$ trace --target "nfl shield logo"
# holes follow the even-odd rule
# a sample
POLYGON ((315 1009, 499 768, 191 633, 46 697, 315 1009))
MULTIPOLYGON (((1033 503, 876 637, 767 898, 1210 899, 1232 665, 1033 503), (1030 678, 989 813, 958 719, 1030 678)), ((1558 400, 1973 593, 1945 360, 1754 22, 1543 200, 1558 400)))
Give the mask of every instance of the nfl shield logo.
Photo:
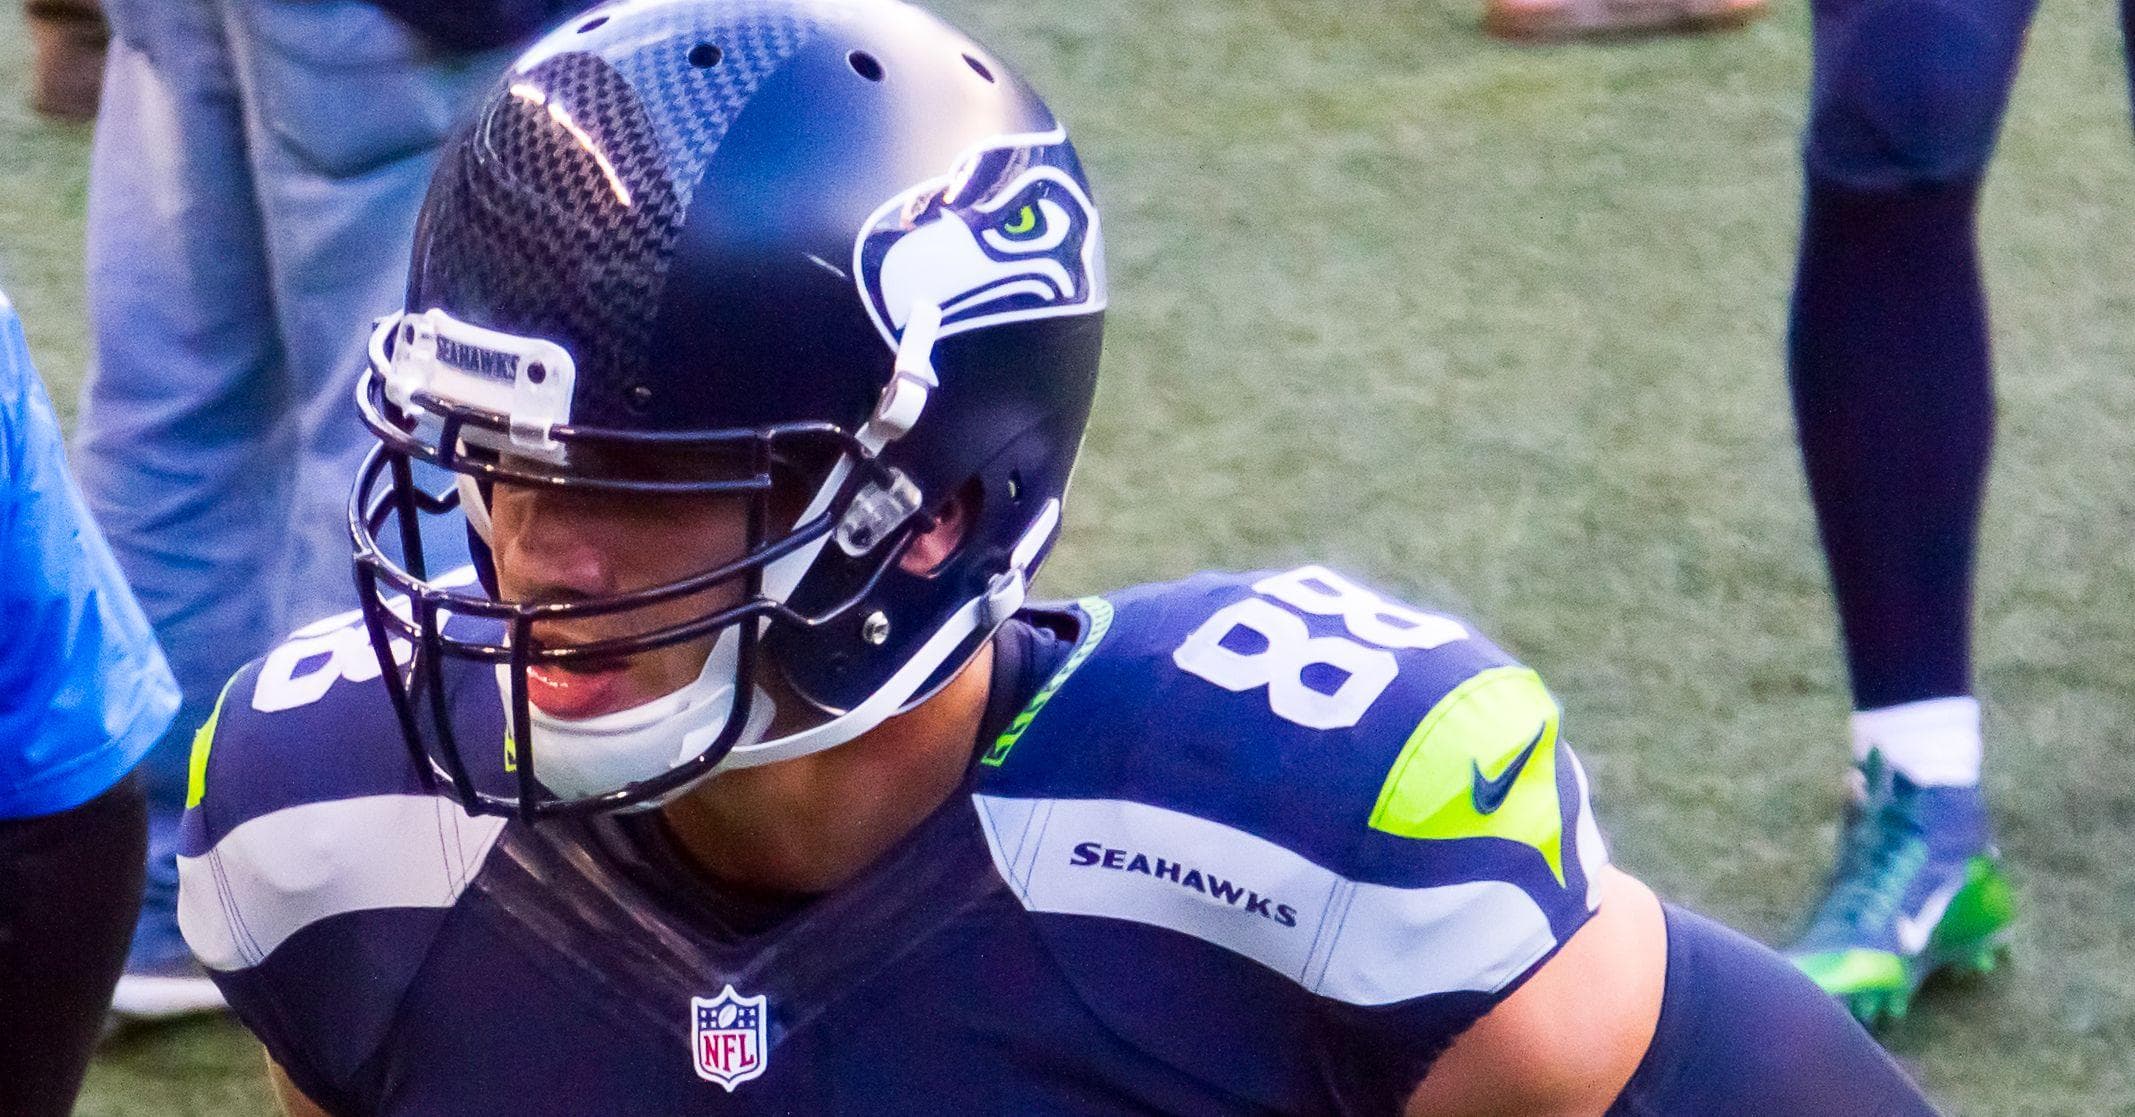
POLYGON ((730 1092, 739 1084, 762 1075, 767 1061, 767 998, 763 995, 741 997, 730 983, 717 998, 691 998, 693 1056, 696 1073, 704 1080, 715 1082, 730 1092))

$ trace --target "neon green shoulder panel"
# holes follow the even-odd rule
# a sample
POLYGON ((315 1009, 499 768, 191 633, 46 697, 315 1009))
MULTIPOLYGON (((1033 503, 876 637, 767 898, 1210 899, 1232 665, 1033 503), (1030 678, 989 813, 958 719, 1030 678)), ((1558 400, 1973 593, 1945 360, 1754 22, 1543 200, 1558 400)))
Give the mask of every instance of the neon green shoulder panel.
POLYGON ((196 808, 204 798, 207 766, 222 708, 237 680, 234 675, 225 685, 210 716, 194 735, 188 763, 188 781, 186 809, 196 808))
POLYGON ((1495 837, 1528 845, 1542 854, 1559 883, 1563 883, 1563 821, 1556 774, 1559 709, 1537 674, 1528 668, 1507 666, 1483 670, 1454 688, 1429 711, 1394 762, 1369 821, 1370 827, 1403 837, 1431 840, 1495 837))

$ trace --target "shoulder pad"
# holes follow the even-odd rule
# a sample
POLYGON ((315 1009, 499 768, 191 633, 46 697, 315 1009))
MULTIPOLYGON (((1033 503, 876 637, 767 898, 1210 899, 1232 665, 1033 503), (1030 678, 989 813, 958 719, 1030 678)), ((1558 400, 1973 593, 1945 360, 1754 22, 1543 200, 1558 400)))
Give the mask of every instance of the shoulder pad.
POLYGON ((346 1083, 382 1041, 437 932, 506 824, 503 819, 469 817, 452 801, 426 789, 406 749, 360 619, 352 613, 307 627, 233 677, 195 741, 189 768, 188 807, 181 831, 179 922, 189 946, 215 977, 237 1014, 307 1086, 346 1083))
POLYGON ((196 734, 188 770, 187 808, 199 822, 197 849, 205 849, 242 822, 282 809, 329 799, 422 790, 380 678, 380 667, 358 612, 331 617, 299 630, 261 658, 245 666, 228 682, 209 719, 196 734))
POLYGON ((1590 878, 1605 858, 1597 832, 1587 842, 1584 776, 1558 740, 1558 708, 1538 678, 1460 620, 1393 601, 1321 566, 1274 574, 1201 576, 1080 604, 1090 621, 1081 647, 984 759, 977 803, 1002 872, 1030 909, 1122 918, 1176 929, 1257 960, 1321 995, 1353 1004, 1384 1004, 1452 990, 1492 992, 1508 986, 1587 918, 1590 878))
MULTIPOLYGON (((1180 582, 1140 587, 1077 603, 1089 621, 1071 657, 982 759, 986 793, 1126 799, 1198 814, 1284 845, 1325 863, 1339 862, 1367 828, 1398 757, 1430 712, 1465 682, 1492 669, 1524 670, 1460 620, 1391 601, 1321 566, 1275 574, 1202 574, 1180 582)), ((1441 744, 1478 726, 1466 717, 1431 738, 1441 744)), ((1525 745, 1536 727, 1529 723, 1511 751, 1525 745)))

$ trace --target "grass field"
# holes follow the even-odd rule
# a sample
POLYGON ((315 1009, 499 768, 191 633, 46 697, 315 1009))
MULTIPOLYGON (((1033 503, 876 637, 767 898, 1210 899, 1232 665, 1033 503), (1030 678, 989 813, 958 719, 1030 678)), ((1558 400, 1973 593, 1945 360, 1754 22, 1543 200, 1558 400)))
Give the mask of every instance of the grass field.
MULTIPOLYGON (((1780 353, 1794 232, 1807 12, 1797 0, 1740 35, 1521 51, 1480 40, 1466 3, 1371 0, 947 0, 937 5, 1028 70, 1074 128, 1105 203, 1115 295, 1106 379, 1051 590, 1077 592, 1203 568, 1324 559, 1475 618, 1550 678, 1592 770, 1619 860, 1669 893, 1769 939, 1785 934, 1824 869, 1840 795, 1844 712, 1830 611, 1785 409, 1780 353)), ((2135 1114, 2135 432, 2135 164, 2111 5, 2077 0, 2041 13, 1989 193, 1985 223, 2000 367, 2000 438, 1983 554, 1979 656, 2002 836, 2024 904, 2014 967, 1984 982, 1935 990, 1887 1041, 1953 1114, 2135 1114)), ((36 123, 21 110, 22 60, 0 49, 0 267, 65 409, 86 363, 79 267, 86 132, 36 123)), ((231 1027, 203 1024, 122 1042, 98 1061, 81 1112, 96 1115, 263 1114, 252 1044, 231 1027)), ((0 42, 20 42, 17 9, 2 7, 0 42)))

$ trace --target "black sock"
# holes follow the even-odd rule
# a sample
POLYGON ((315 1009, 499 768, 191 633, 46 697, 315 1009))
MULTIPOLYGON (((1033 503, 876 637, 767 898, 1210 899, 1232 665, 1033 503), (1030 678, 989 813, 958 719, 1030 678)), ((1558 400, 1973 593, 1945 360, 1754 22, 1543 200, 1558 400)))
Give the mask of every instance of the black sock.
POLYGON ((1978 180, 1892 191, 1855 190, 1810 178, 1790 335, 1790 381, 1808 483, 1830 569, 1857 708, 1867 709, 1970 692, 1970 623, 1973 559, 1992 430, 1992 394, 1984 295, 1978 272, 1975 226, 1978 180))

